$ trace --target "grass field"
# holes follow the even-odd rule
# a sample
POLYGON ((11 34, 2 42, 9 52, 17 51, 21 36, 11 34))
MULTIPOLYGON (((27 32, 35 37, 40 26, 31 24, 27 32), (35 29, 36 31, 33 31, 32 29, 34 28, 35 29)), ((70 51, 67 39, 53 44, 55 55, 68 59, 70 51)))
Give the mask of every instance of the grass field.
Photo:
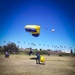
POLYGON ((66 57, 52 56, 44 56, 45 58, 45 65, 40 64, 36 64, 36 61, 29 58, 33 58, 37 56, 30 56, 30 57, 26 55, 10 55, 10 57, 8 58, 4 58, 4 55, 0 55, 0 75, 75 75, 75 57, 66 57))

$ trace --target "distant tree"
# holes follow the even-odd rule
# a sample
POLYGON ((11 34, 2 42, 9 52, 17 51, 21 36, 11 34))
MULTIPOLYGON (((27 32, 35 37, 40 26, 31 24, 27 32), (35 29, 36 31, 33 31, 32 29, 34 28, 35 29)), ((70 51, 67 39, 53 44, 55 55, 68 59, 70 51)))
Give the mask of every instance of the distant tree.
POLYGON ((3 52, 9 51, 7 52, 11 53, 15 53, 14 52, 18 53, 19 50, 15 43, 8 43, 8 44, 3 46, 3 52))
POLYGON ((42 49, 39 50, 42 51, 42 49))
POLYGON ((4 45, 3 48, 3 52, 9 51, 8 50, 8 49, 7 45, 4 45))

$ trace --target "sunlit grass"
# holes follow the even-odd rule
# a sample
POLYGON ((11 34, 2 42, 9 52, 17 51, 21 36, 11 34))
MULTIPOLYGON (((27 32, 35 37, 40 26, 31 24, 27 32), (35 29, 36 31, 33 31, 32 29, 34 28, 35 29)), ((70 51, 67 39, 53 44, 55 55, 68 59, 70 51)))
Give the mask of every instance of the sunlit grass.
POLYGON ((75 58, 73 57, 66 57, 52 56, 45 56, 45 61, 46 59, 45 64, 45 65, 36 64, 36 61, 29 58, 34 58, 37 56, 30 56, 30 57, 26 55, 10 55, 10 57, 8 58, 4 58, 4 55, 0 55, 0 75, 75 75, 75 58))

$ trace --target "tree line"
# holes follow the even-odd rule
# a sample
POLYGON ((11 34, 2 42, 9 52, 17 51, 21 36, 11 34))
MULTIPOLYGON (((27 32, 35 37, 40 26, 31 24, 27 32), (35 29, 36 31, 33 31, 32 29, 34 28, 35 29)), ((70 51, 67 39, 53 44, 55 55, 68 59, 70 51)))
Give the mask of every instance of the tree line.
POLYGON ((0 47, 0 53, 2 54, 6 52, 6 51, 10 53, 10 54, 17 53, 19 52, 19 48, 16 44, 12 42, 13 43, 7 43, 7 45, 1 46, 0 47))
MULTIPOLYGON (((20 46, 18 46, 14 43, 12 42, 7 43, 6 45, 2 46, 0 46, 0 54, 4 54, 6 51, 10 53, 11 54, 19 54, 23 53, 24 54, 28 54, 30 52, 30 48, 29 50, 24 50, 26 49, 22 50, 18 47, 20 46)), ((39 52, 40 50, 40 54, 42 54, 50 56, 51 53, 50 50, 44 50, 40 49, 39 52)), ((73 53, 73 51, 71 48, 70 54, 63 53, 59 53, 58 52, 59 56, 66 55, 74 55, 75 57, 75 49, 73 53)), ((33 51, 32 49, 32 53, 33 55, 36 54, 37 50, 38 52, 38 49, 34 49, 33 51)))

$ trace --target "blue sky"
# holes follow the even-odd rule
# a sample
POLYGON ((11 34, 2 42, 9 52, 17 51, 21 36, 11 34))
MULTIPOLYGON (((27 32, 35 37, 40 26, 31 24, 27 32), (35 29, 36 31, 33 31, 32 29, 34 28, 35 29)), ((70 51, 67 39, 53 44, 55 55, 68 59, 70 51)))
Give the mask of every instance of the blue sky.
MULTIPOLYGON (((70 47, 72 47, 72 49, 75 49, 75 7, 74 0, 2 0, 0 3, 1 10, 0 11, 0 21, 1 19, 0 26, 0 45, 3 45, 9 42, 9 41, 14 42, 21 47, 25 48, 28 47, 47 49, 51 49, 55 50, 54 49, 52 46, 52 45, 54 46, 58 46, 61 50, 60 45, 62 46, 66 46, 65 50, 70 50, 70 47), (30 33, 27 33, 23 27, 27 25, 28 24, 34 25, 32 24, 40 25, 40 27, 41 25, 40 36, 36 38, 37 37, 33 37, 30 33), (28 43, 35 43, 36 45, 37 46, 28 45, 28 43), (56 32, 51 32, 51 31, 54 27, 55 31, 56 32), (18 44, 18 41, 20 41, 20 44, 18 44), (44 28, 48 28, 48 30, 46 29, 44 28), (3 42, 6 41, 6 43, 3 42), (45 46, 42 45, 45 44, 45 46), (49 46, 49 47, 47 46, 48 44, 49 46), (41 44, 40 46, 38 45, 41 44)), ((63 47, 62 49, 64 49, 63 47)))

